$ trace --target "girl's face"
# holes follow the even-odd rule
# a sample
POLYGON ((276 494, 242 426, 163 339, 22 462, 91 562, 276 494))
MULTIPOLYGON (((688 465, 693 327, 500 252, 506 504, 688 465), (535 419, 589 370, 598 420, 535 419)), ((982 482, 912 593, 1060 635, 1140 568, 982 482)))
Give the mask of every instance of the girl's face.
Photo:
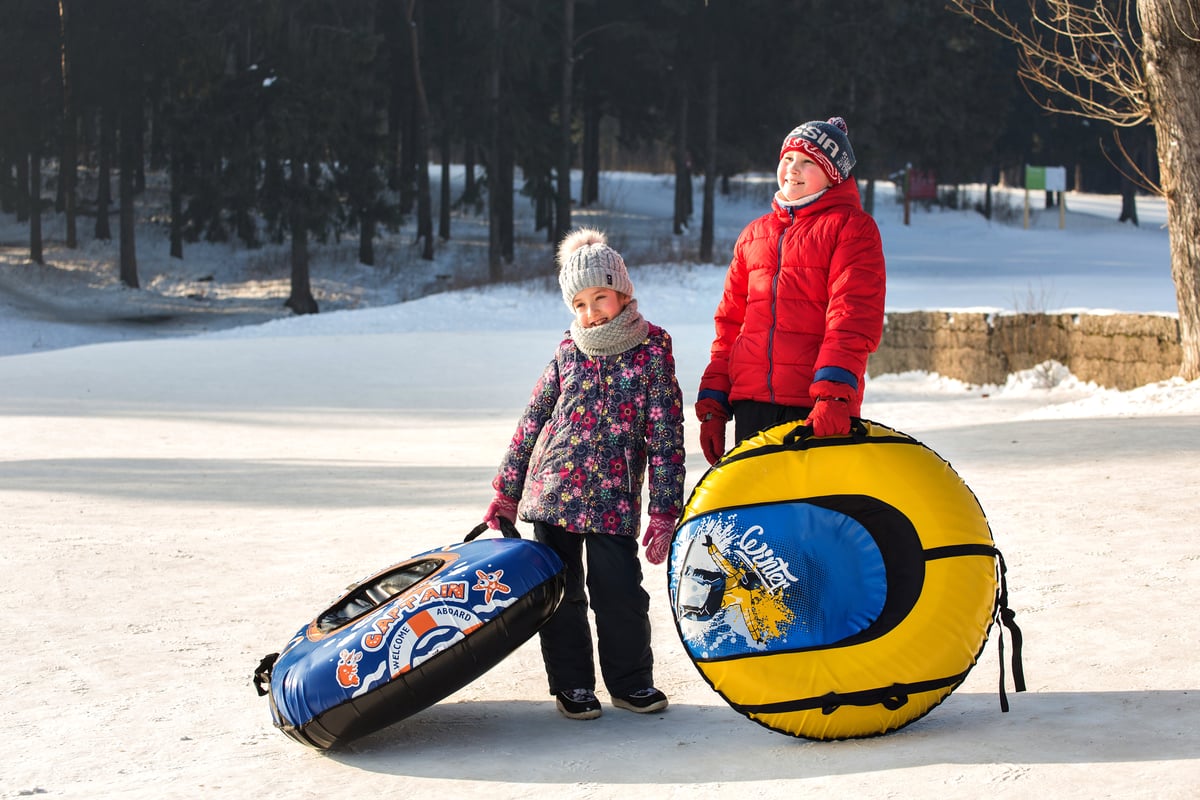
POLYGON ((821 191, 829 187, 831 182, 822 168, 808 156, 800 151, 790 150, 783 155, 777 168, 777 178, 782 193, 789 202, 821 191))
POLYGON ((602 325, 619 315, 629 301, 628 297, 614 290, 603 287, 592 287, 581 290, 571 301, 577 320, 581 327, 587 328, 602 325))

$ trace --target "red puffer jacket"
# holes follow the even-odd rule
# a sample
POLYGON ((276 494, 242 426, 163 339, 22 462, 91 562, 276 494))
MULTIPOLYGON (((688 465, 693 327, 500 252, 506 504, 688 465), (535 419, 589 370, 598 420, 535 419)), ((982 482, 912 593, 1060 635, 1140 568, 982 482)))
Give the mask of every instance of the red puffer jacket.
POLYGON ((714 318, 716 337, 712 345, 710 362, 702 377, 699 398, 712 397, 727 405, 743 399, 789 406, 810 407, 809 386, 815 380, 833 380, 854 385, 857 391, 851 405, 851 415, 859 416, 868 355, 876 349, 882 334, 885 293, 885 265, 880 236, 874 220, 863 210, 855 180, 849 180, 831 187, 813 203, 790 211, 773 202, 773 211, 748 224, 739 236, 714 318))

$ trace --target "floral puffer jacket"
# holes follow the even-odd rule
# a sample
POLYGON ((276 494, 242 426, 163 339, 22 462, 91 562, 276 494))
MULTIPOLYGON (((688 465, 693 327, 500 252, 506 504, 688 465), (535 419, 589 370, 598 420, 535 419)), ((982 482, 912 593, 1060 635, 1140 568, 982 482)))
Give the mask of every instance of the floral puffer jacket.
POLYGON ((589 358, 568 337, 562 341, 537 383, 492 485, 499 493, 518 501, 521 520, 546 522, 573 531, 636 536, 640 529, 643 478, 649 470, 649 512, 678 517, 682 510, 685 473, 682 398, 676 377, 670 335, 652 323, 643 342, 617 355, 589 358))

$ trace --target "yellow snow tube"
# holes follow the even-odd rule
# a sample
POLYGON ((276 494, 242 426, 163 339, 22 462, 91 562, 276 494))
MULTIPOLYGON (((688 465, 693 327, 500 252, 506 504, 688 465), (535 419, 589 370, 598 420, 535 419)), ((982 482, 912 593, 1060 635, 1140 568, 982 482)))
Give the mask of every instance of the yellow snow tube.
MULTIPOLYGON (((845 437, 814 437, 810 427, 787 422, 745 440, 712 467, 693 490, 672 543, 668 574, 671 602, 680 639, 703 677, 734 709, 768 728, 801 737, 822 740, 874 736, 895 730, 927 714, 962 683, 984 646, 993 620, 999 619, 1012 631, 1015 690, 1025 689, 1019 660, 1020 634, 1007 607, 1003 562, 977 499, 948 463, 914 438, 864 419, 845 437)), ((1001 707, 1005 710, 1002 640, 1001 707)))

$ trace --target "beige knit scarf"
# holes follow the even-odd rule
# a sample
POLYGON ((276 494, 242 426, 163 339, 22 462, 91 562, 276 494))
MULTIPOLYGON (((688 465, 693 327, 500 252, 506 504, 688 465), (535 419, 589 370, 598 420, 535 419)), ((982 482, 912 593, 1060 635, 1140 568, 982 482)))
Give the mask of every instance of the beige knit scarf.
POLYGON ((570 330, 571 337, 582 352, 590 357, 617 355, 642 342, 647 336, 649 324, 638 311, 636 299, 631 299, 621 313, 608 322, 596 327, 587 328, 581 327, 577 319, 572 322, 570 330))

